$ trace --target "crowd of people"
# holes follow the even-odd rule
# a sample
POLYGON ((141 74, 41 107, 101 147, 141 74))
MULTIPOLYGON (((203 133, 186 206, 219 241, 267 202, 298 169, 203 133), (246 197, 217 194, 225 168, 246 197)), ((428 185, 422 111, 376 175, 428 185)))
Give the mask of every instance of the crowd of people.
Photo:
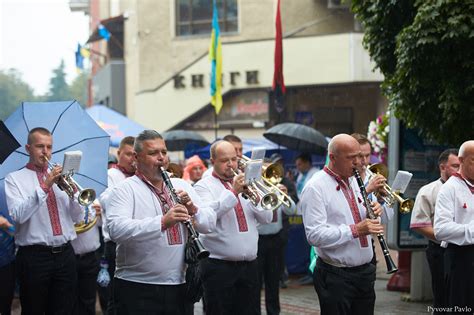
MULTIPOLYGON (((328 146, 328 160, 322 171, 313 167, 310 154, 302 154, 295 160, 298 176, 283 177, 272 192, 280 199, 277 205, 269 210, 262 206, 262 197, 246 179, 241 138, 229 135, 211 145, 209 166, 196 156, 189 159, 184 167, 170 163, 165 139, 155 130, 145 130, 135 137, 125 137, 118 148, 117 162, 109 165, 108 187, 93 203, 85 204, 75 196, 71 197, 58 186, 63 177, 61 166, 48 166, 53 148, 53 137, 48 130, 40 127, 30 130, 25 148, 30 158, 25 167, 8 175, 5 180, 7 209, 0 209, 1 246, 0 251, 0 314, 9 314, 16 282, 18 282, 22 314, 95 314, 97 291, 103 314, 193 314, 195 293, 190 298, 190 290, 201 292, 205 314, 261 314, 261 291, 265 290, 265 309, 267 314, 280 314, 279 289, 285 266, 284 261, 288 222, 287 216, 301 212, 308 243, 315 248, 317 258, 312 279, 322 314, 373 314, 376 296, 374 290, 376 263, 373 236, 384 234, 384 226, 394 215, 394 210, 385 201, 387 179, 381 175, 367 173, 371 151, 369 140, 360 134, 334 136, 328 146), (187 281, 188 259, 192 226, 207 257, 199 261, 197 281, 187 281), (100 219, 79 234, 76 226, 91 211, 100 219), (359 186, 354 177, 355 169, 364 182, 359 186)), ((413 210, 411 228, 430 239, 426 253, 432 275, 435 312, 474 311, 474 140, 462 144, 459 151, 450 148, 439 156, 440 179, 420 189, 413 210)), ((262 162, 264 168, 273 163, 283 163, 282 155, 276 154, 262 162)))

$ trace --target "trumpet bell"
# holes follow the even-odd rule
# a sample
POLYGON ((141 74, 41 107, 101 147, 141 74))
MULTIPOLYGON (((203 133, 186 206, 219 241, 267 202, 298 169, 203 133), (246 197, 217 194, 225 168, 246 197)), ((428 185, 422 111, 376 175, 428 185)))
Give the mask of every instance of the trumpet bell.
POLYGON ((388 178, 388 169, 386 165, 381 163, 377 163, 369 166, 368 168, 371 172, 375 174, 379 174, 385 177, 386 178, 388 178))
POLYGON ((283 177, 284 171, 283 166, 282 168, 281 164, 275 163, 273 163, 266 166, 262 166, 262 176, 274 185, 276 185, 280 183, 283 177))
POLYGON ((262 197, 261 204, 262 208, 266 210, 272 210, 278 207, 280 203, 280 202, 277 195, 273 193, 267 193, 262 197))
POLYGON ((401 213, 404 214, 408 213, 413 209, 414 205, 414 201, 411 199, 404 199, 400 204, 399 208, 401 213))
POLYGON ((82 206, 87 206, 93 203, 93 202, 96 198, 96 194, 94 190, 87 188, 89 189, 84 189, 79 193, 78 200, 79 204, 84 205, 82 206))

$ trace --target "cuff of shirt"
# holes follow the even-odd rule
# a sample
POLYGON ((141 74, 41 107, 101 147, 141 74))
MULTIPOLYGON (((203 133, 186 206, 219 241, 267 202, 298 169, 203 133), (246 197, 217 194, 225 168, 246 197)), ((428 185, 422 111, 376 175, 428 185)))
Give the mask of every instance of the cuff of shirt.
POLYGON ((353 224, 349 226, 351 227, 350 228, 352 235, 353 238, 358 238, 359 236, 359 234, 356 228, 356 226, 357 225, 353 224))

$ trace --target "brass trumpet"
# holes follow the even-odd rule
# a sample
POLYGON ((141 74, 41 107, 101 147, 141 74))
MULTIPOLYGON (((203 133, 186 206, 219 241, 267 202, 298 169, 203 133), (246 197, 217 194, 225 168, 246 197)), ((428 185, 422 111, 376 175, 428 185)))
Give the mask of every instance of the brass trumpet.
MULTIPOLYGON (((273 210, 281 204, 278 199, 278 196, 274 193, 266 189, 265 185, 257 181, 253 181, 247 185, 246 184, 247 192, 243 193, 244 198, 248 198, 254 206, 258 206, 259 203, 264 210, 273 210)), ((234 176, 240 175, 234 170, 234 176)))
MULTIPOLYGON (((264 186, 263 190, 274 194, 278 200, 278 204, 274 208, 278 207, 282 204, 289 208, 291 207, 292 201, 291 197, 289 196, 276 186, 281 182, 284 174, 284 169, 280 164, 276 163, 271 163, 262 167, 262 179, 264 186)), ((242 158, 239 162, 239 169, 245 169, 246 162, 252 160, 246 156, 242 156, 242 158)))
MULTIPOLYGON (((74 199, 75 192, 78 191, 78 203, 83 206, 87 207, 93 203, 96 198, 96 194, 94 190, 90 188, 84 189, 73 179, 73 173, 67 173, 60 176, 56 184, 63 191, 70 197, 68 198, 74 199)), ((77 234, 83 233, 89 230, 96 224, 97 220, 97 216, 94 216, 92 220, 89 220, 90 216, 88 211, 86 211, 87 218, 75 225, 75 229, 77 234)), ((49 171, 52 171, 55 166, 49 160, 45 155, 44 158, 48 164, 49 171)))
MULTIPOLYGON (((400 192, 393 190, 389 185, 385 183, 383 189, 385 193, 385 197, 378 192, 375 193, 375 195, 385 201, 386 204, 391 207, 395 202, 398 202, 400 206, 399 208, 401 213, 405 214, 410 212, 413 208, 414 204, 414 201, 410 199, 404 199, 400 196, 400 192)), ((388 169, 384 164, 379 163, 373 164, 366 168, 366 173, 369 179, 369 180, 374 176, 378 174, 382 175, 383 177, 387 178, 388 174, 388 169)))

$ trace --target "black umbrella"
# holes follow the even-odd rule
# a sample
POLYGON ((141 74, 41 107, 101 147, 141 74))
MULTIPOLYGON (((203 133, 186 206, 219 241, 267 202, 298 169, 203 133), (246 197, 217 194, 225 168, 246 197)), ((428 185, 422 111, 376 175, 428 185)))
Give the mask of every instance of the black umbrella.
POLYGON ((0 120, 0 164, 2 164, 9 155, 14 151, 21 146, 20 144, 12 134, 8 128, 6 126, 3 121, 0 120))
POLYGON ((324 155, 326 152, 328 141, 322 133, 313 128, 297 123, 283 123, 274 126, 266 131, 263 136, 273 142, 293 150, 324 155))
POLYGON ((174 130, 168 131, 163 133, 163 137, 166 143, 167 149, 170 151, 183 151, 187 149, 196 149, 208 145, 209 143, 205 138, 196 132, 183 130, 174 130))

